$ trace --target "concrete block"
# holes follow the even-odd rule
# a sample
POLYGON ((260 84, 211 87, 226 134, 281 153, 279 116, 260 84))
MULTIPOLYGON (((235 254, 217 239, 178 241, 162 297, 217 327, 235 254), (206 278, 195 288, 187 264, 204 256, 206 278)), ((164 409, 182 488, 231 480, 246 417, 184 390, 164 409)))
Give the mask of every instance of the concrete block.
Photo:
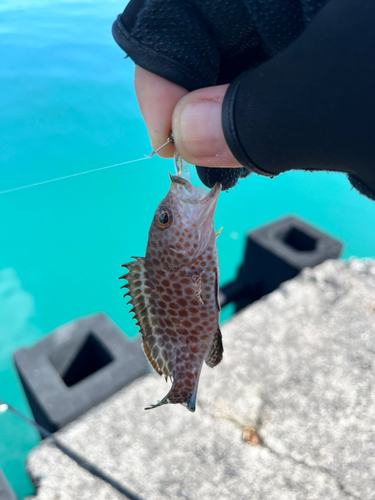
POLYGON ((36 422, 44 427, 51 433, 63 427, 137 378, 148 373, 148 364, 142 351, 140 340, 132 341, 128 340, 117 326, 103 314, 97 314, 92 316, 83 318, 58 328, 32 347, 21 349, 14 354, 14 361, 36 422))
POLYGON ((236 312, 276 289, 282 282, 294 278, 303 269, 307 267, 313 267, 329 259, 337 258, 340 254, 342 247, 340 242, 293 216, 289 216, 248 233, 245 253, 243 263, 239 268, 237 278, 232 282, 222 287, 220 291, 221 306, 224 306, 230 302, 236 302, 236 312))
POLYGON ((14 492, 1 469, 0 470, 0 500, 17 500, 17 498, 14 492))

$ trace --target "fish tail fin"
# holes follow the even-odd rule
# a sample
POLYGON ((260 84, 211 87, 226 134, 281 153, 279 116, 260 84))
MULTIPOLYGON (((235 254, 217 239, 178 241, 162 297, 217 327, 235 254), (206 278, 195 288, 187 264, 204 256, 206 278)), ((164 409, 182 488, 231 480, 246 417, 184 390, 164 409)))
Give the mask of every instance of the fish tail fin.
POLYGON ((194 412, 196 408, 196 400, 199 376, 199 372, 193 382, 190 378, 186 378, 183 376, 176 376, 173 381, 172 387, 166 396, 160 401, 156 404, 149 407, 145 408, 146 410, 150 409, 167 404, 181 404, 186 407, 189 411, 194 412))

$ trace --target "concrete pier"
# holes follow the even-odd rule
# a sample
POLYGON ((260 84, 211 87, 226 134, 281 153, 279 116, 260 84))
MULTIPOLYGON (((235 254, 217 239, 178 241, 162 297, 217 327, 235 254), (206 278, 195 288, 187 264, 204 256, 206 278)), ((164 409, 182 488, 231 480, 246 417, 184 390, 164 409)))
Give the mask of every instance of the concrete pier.
MULTIPOLYGON (((214 370, 204 366, 199 385, 197 410, 193 415, 180 405, 169 405, 148 411, 143 408, 165 396, 169 387, 160 376, 151 373, 137 380, 55 434, 61 441, 144 500, 176 499, 203 500, 328 500, 374 500, 375 493, 375 261, 354 260, 348 261, 328 261, 313 269, 306 269, 297 277, 235 316, 223 326, 224 360, 214 370)), ((122 495, 106 482, 92 475, 60 451, 47 439, 29 455, 28 470, 38 488, 35 500, 124 499, 122 495)))

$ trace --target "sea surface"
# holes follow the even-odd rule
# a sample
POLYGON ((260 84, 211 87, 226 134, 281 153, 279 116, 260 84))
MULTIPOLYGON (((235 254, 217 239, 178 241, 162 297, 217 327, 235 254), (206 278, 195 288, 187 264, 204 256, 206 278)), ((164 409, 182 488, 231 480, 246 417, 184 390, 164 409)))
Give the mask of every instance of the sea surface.
MULTIPOLYGON (((138 109, 133 89, 133 65, 111 39, 111 24, 126 2, 115 0, 98 1, 52 0, 0 0, 0 192, 11 189, 143 157, 151 151, 148 137, 138 109)), ((148 228, 155 208, 167 191, 169 183, 168 169, 173 170, 173 162, 155 158, 0 195, 0 396, 30 416, 30 412, 12 363, 12 353, 20 347, 30 345, 58 326, 85 315, 103 311, 131 337, 137 333, 119 289, 120 264, 135 256, 144 256, 148 228)), ((294 214, 344 242, 343 257, 375 257, 375 204, 357 193, 342 174, 293 172, 271 179, 251 175, 231 191, 220 196, 215 221, 216 228, 224 228, 218 240, 222 284, 232 279, 242 258, 245 231, 288 214, 294 214)), ((28 451, 38 443, 38 437, 32 429, 8 412, 0 416, 0 466, 20 498, 33 492, 33 488, 25 472, 25 461, 28 451)), ((224 319, 231 315, 231 309, 224 311, 224 319)))

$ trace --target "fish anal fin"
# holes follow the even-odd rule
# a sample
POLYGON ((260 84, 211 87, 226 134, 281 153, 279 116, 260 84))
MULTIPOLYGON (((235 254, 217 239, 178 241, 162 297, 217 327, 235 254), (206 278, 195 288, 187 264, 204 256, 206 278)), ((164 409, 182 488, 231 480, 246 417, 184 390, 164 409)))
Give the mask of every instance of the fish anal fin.
POLYGON ((217 332, 216 332, 209 351, 205 359, 207 365, 212 368, 219 364, 222 359, 223 355, 223 349, 222 336, 219 326, 217 332))

